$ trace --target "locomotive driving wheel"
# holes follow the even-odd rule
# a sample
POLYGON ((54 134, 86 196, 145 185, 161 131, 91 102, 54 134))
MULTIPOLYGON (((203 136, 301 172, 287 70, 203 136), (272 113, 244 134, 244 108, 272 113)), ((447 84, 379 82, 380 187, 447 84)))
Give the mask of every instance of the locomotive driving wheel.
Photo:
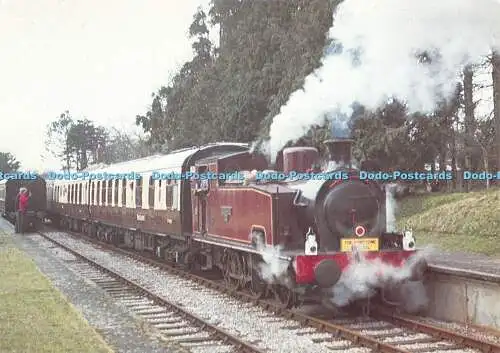
POLYGON ((264 297, 267 293, 267 285, 261 278, 258 267, 259 261, 255 256, 249 255, 249 256, 244 258, 245 271, 246 277, 251 279, 247 283, 248 289, 253 299, 260 299, 264 297))
POLYGON ((227 253, 224 271, 224 278, 227 288, 231 291, 236 291, 240 289, 242 283, 241 279, 243 272, 243 265, 241 257, 238 253, 231 251, 227 253))
POLYGON ((278 284, 276 284, 272 286, 272 291, 274 294, 275 299, 279 302, 279 305, 281 309, 288 309, 292 307, 294 305, 295 301, 295 295, 293 291, 285 286, 278 284))

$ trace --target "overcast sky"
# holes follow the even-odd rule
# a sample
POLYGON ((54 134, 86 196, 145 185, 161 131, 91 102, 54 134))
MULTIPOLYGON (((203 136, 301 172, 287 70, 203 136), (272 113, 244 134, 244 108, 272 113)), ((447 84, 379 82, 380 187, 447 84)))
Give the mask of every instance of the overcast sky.
MULTIPOLYGON (((144 114, 151 102, 151 93, 167 82, 169 78, 181 65, 192 57, 192 50, 187 35, 189 25, 198 6, 208 7, 210 0, 65 0, 0 0, 0 129, 0 152, 11 152, 21 161, 23 170, 35 170, 60 169, 60 162, 53 158, 48 158, 44 146, 46 126, 65 110, 69 110, 74 118, 87 118, 108 127, 113 126, 123 130, 138 131, 134 124, 136 114, 144 114)), ((487 109, 477 109, 486 112, 491 111, 491 88, 485 96, 487 109)))
POLYGON ((100 0, 0 0, 0 116, 2 124, 0 128, 0 151, 13 153, 21 161, 23 170, 59 168, 60 164, 53 158, 43 160, 40 156, 44 151, 45 126, 64 111, 69 110, 75 119, 85 117, 107 126, 114 126, 121 129, 133 129, 136 114, 143 114, 151 102, 151 93, 167 82, 169 77, 181 65, 193 56, 187 34, 192 17, 199 5, 207 6, 210 0, 100 0))

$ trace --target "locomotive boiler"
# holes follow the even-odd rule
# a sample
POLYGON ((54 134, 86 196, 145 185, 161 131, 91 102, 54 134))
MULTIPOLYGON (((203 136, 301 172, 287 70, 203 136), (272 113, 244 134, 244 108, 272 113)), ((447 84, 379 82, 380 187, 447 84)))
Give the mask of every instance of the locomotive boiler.
MULTIPOLYGON (((373 236, 378 237, 385 229, 385 193, 377 183, 360 180, 358 171, 351 166, 351 145, 353 141, 349 139, 338 139, 325 141, 329 151, 330 159, 327 167, 322 173, 308 173, 313 180, 301 180, 289 182, 290 187, 298 190, 294 205, 298 207, 302 224, 302 233, 306 232, 309 226, 314 224, 318 235, 321 249, 325 251, 336 251, 344 249, 352 243, 341 242, 342 237, 354 235, 361 237, 365 236, 369 237, 373 236)), ((284 152, 284 164, 286 173, 291 173, 293 169, 303 172, 308 164, 294 163, 289 160, 296 161, 314 160, 318 158, 316 149, 303 149, 295 148, 284 152), (308 158, 301 158, 300 154, 305 154, 308 158)), ((366 243, 360 242, 359 246, 366 246, 366 243)))

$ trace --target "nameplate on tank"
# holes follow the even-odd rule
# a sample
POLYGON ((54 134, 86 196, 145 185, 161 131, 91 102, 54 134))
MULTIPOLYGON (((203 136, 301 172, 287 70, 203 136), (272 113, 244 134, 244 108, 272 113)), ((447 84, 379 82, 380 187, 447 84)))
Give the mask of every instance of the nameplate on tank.
POLYGON ((342 252, 348 252, 352 251, 354 246, 361 251, 379 251, 379 238, 342 238, 340 246, 342 252))

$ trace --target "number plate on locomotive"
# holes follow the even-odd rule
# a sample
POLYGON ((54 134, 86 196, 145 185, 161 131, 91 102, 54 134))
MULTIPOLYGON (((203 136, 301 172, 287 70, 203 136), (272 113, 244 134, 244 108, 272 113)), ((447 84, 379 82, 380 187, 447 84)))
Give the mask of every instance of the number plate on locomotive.
POLYGON ((357 247, 361 251, 379 251, 379 238, 361 238, 363 239, 355 238, 342 238, 341 241, 341 252, 348 252, 352 251, 353 246, 357 247))

